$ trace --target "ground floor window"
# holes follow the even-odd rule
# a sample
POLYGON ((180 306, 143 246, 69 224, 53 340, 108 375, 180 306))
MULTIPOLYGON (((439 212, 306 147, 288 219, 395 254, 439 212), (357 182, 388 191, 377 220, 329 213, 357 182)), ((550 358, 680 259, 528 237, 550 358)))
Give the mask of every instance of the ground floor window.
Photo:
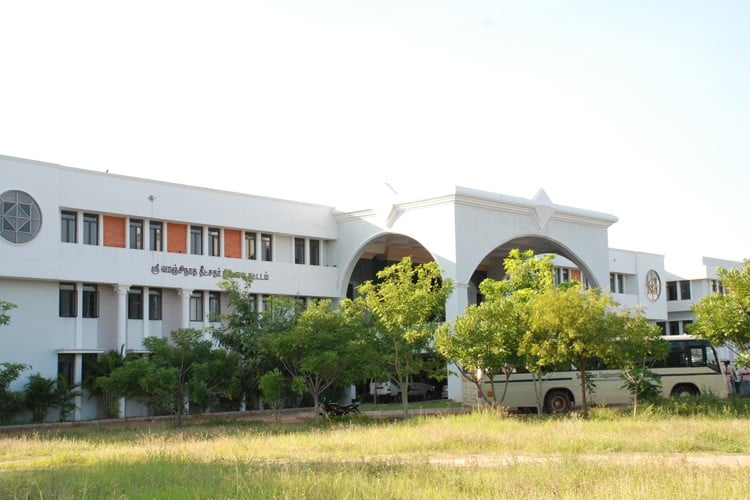
POLYGON ((67 381, 69 385, 74 383, 74 377, 75 373, 74 369, 75 365, 75 354, 62 354, 58 354, 58 377, 63 377, 67 381))
POLYGON ((98 306, 99 308, 98 291, 97 286, 92 284, 83 284, 83 307, 82 316, 85 318, 97 318, 99 314, 98 306))
POLYGON ((220 292, 209 292, 209 322, 216 322, 220 321, 221 308, 220 301, 220 292))
POLYGON ((203 291, 195 291, 191 294, 190 301, 190 321, 195 322, 202 322, 204 317, 203 308, 203 291))
POLYGON ((149 291, 149 320, 162 320, 162 290, 159 288, 150 288, 149 291))
POLYGON ((130 287, 128 294, 128 319, 143 319, 143 289, 139 287, 130 287))
POLYGON ((59 317, 77 317, 77 296, 76 285, 73 283, 61 283, 59 287, 59 317))

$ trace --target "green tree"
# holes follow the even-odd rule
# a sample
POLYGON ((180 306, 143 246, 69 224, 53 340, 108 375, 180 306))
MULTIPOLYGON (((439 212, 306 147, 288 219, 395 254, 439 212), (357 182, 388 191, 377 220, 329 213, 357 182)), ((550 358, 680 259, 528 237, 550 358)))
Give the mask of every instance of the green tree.
POLYGON ((717 274, 726 290, 726 294, 712 293, 693 306, 693 311, 696 316, 696 321, 689 329, 690 333, 707 340, 715 345, 727 344, 735 349, 738 354, 736 361, 737 366, 750 366, 750 260, 745 259, 740 269, 719 268, 717 274))
POLYGON ((507 297, 502 296, 467 308, 462 315, 456 318, 453 325, 447 323, 440 326, 436 334, 435 346, 440 353, 455 364, 462 377, 474 384, 481 398, 491 405, 502 404, 507 390, 508 382, 514 367, 523 366, 523 358, 518 354, 520 341, 524 332, 520 315, 515 303, 507 297), (505 380, 503 393, 498 402, 497 393, 494 383, 496 375, 503 373, 505 380), (489 379, 492 390, 492 402, 483 389, 484 376, 489 379))
POLYGON ((76 399, 81 395, 78 384, 71 384, 64 376, 59 375, 55 383, 54 394, 54 406, 59 410, 59 421, 62 422, 66 421, 69 417, 71 413, 77 409, 76 399))
MULTIPOLYGON (((104 409, 104 414, 105 418, 117 418, 119 415, 119 410, 118 395, 109 391, 109 378, 114 370, 124 365, 124 359, 121 353, 115 350, 111 350, 99 356, 96 362, 89 366, 88 371, 82 375, 82 386, 84 390, 88 392, 90 398, 94 397, 99 399, 104 409)), ((84 367, 88 366, 84 363, 84 367)))
POLYGON ((16 380, 22 372, 29 368, 28 365, 17 363, 9 363, 5 362, 0 364, 0 424, 5 424, 10 422, 14 416, 22 410, 24 406, 24 393, 19 391, 10 391, 10 384, 16 380))
POLYGON ((410 257, 406 257, 399 262, 389 266, 377 273, 378 282, 366 281, 357 288, 361 296, 356 300, 361 300, 376 322, 378 334, 383 340, 382 345, 386 350, 389 360, 389 370, 394 376, 401 390, 404 417, 408 416, 408 381, 412 375, 420 372, 424 366, 425 354, 431 351, 436 329, 443 322, 445 303, 453 288, 452 280, 442 278, 442 271, 434 261, 414 266, 410 257))
POLYGON ((44 377, 39 373, 30 376, 28 381, 24 389, 24 405, 32 414, 32 420, 35 422, 43 422, 48 414, 51 407, 55 406, 56 400, 55 388, 56 384, 54 379, 44 377))
POLYGON ((304 379, 307 391, 313 397, 314 405, 317 408, 321 394, 329 388, 353 382, 363 377, 368 355, 371 351, 370 346, 360 334, 363 330, 359 315, 350 310, 351 301, 344 301, 339 308, 335 309, 330 300, 321 300, 313 303, 298 315, 295 322, 290 328, 266 333, 261 339, 261 345, 279 361, 287 373, 292 377, 300 377, 304 379))
MULTIPOLYGON (((568 286, 548 289, 537 295, 529 301, 529 319, 531 330, 534 334, 535 344, 531 350, 537 355, 540 362, 545 366, 574 365, 580 374, 581 386, 581 404, 583 415, 588 416, 587 387, 588 383, 587 372, 588 366, 598 360, 611 365, 617 364, 622 355, 622 348, 627 344, 620 339, 624 332, 629 331, 626 327, 628 323, 617 309, 617 305, 610 296, 597 289, 586 289, 576 282, 571 282, 568 286)), ((633 329, 634 333, 645 335, 654 330, 637 331, 633 329)))
POLYGON ((9 324, 11 319, 8 313, 11 310, 17 307, 15 304, 2 300, 0 300, 0 326, 9 324))
POLYGON ((281 411, 285 394, 289 390, 295 394, 301 394, 305 392, 305 381, 300 377, 294 377, 288 386, 284 375, 277 367, 272 370, 267 372, 260 377, 259 382, 259 388, 263 397, 271 406, 276 424, 281 422, 281 411))
POLYGON ((235 378, 209 377, 217 370, 212 365, 229 359, 220 352, 215 352, 211 341, 204 339, 202 331, 194 329, 178 329, 171 332, 169 339, 165 338, 150 337, 144 340, 144 347, 151 353, 146 356, 127 356, 123 366, 115 369, 104 383, 104 389, 112 393, 133 398, 152 407, 155 413, 167 413, 176 415, 178 425, 182 425, 182 417, 190 403, 191 394, 195 391, 195 405, 201 410, 210 404, 218 395, 237 398, 239 394, 232 393, 233 389, 238 391, 239 384, 235 378))
POLYGON ((243 391, 253 407, 257 404, 258 384, 261 375, 277 366, 273 359, 260 345, 260 338, 265 335, 290 329, 302 309, 301 304, 290 299, 275 296, 265 299, 263 311, 257 311, 257 305, 251 292, 252 276, 227 270, 219 286, 227 295, 232 312, 222 315, 222 325, 211 330, 212 335, 221 346, 239 354, 240 358, 239 374, 243 391))

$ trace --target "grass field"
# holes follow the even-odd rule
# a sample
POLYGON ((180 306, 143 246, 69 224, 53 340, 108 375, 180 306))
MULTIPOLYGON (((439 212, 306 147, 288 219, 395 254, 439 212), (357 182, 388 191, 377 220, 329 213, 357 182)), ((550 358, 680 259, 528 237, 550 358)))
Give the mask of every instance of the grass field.
POLYGON ((564 417, 509 416, 489 411, 476 411, 470 414, 389 420, 363 418, 276 425, 268 422, 211 420, 176 428, 170 423, 145 423, 106 427, 75 427, 0 434, 0 498, 421 498, 746 498, 750 487, 750 409, 747 401, 733 400, 722 402, 693 400, 646 407, 634 418, 624 409, 594 409, 587 421, 572 414, 564 417))

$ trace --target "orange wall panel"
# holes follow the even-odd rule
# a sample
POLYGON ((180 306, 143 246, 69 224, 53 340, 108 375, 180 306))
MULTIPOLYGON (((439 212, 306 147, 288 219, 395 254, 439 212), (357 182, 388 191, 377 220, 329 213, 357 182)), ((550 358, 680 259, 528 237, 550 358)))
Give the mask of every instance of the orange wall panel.
POLYGON ((187 253, 187 226, 184 224, 171 223, 167 222, 167 235, 168 241, 167 248, 168 252, 177 253, 187 253))
POLYGON ((113 216, 103 215, 103 246, 123 248, 125 247, 125 218, 113 216))
POLYGON ((224 256, 231 258, 241 258, 241 240, 242 232, 237 230, 224 229, 224 256))

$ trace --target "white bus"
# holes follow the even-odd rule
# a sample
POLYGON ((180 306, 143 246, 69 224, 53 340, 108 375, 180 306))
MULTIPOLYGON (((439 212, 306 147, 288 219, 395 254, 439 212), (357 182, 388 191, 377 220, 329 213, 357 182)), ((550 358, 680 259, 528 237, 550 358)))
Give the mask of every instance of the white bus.
MULTIPOLYGON (((715 350, 708 342, 687 335, 665 336, 671 347, 667 358, 652 365, 650 369, 662 377, 660 381, 664 396, 678 397, 702 394, 712 394, 722 397, 727 397, 727 383, 715 350)), ((580 404, 581 387, 580 372, 576 370, 550 372, 542 376, 541 391, 544 410, 550 413, 561 413, 570 411, 573 407, 580 404)), ((592 405, 619 405, 631 403, 631 393, 625 388, 621 370, 599 369, 590 369, 586 371, 588 381, 594 382, 594 392, 587 392, 587 404, 592 405)), ((531 375, 527 373, 513 373, 508 380, 507 392, 502 402, 500 400, 504 390, 505 378, 501 375, 495 377, 494 389, 497 394, 497 400, 502 406, 521 409, 536 408, 536 397, 531 375)), ((486 382, 483 387, 485 392, 492 400, 492 384, 486 382)))

